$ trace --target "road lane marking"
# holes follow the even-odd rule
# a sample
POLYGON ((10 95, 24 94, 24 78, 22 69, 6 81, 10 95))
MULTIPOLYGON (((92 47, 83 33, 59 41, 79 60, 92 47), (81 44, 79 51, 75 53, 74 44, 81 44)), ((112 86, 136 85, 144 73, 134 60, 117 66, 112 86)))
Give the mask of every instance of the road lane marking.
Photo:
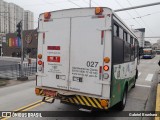
POLYGON ((138 75, 139 77, 141 74, 141 72, 139 72, 138 75))
MULTIPOLYGON (((15 110, 13 110, 13 112, 18 113, 19 112, 26 111, 41 105, 45 103, 46 102, 41 101, 43 100, 39 100, 35 102, 22 107, 15 110)), ((0 120, 6 120, 12 117, 0 117, 0 120)), ((50 100, 53 98, 48 98, 45 100, 50 100)))
POLYGON ((136 86, 145 87, 151 88, 150 87, 152 86, 144 85, 136 84, 136 86))
POLYGON ((20 111, 24 109, 30 107, 28 106, 32 106, 39 103, 40 102, 42 102, 42 100, 39 100, 35 102, 22 107, 15 110, 13 111, 20 111))
POLYGON ((148 74, 145 80, 148 81, 152 81, 153 75, 154 74, 148 74))

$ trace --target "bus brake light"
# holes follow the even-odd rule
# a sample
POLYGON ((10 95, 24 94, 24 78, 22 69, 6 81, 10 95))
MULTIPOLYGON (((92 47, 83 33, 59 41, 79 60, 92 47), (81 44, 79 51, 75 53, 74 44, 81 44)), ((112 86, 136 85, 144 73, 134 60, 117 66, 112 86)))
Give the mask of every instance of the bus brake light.
POLYGON ((42 61, 40 59, 38 62, 38 65, 42 65, 42 61))
POLYGON ((106 65, 103 67, 104 71, 108 71, 109 70, 109 66, 106 65))

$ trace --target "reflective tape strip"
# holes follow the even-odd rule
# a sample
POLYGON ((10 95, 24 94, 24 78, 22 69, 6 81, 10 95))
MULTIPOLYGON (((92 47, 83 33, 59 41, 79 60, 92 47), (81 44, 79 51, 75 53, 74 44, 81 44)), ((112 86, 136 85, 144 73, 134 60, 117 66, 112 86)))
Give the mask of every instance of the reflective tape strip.
POLYGON ((41 95, 43 92, 43 90, 41 90, 40 93, 41 95))
POLYGON ((74 102, 70 97, 69 100, 71 103, 75 103, 74 102))
POLYGON ((86 97, 87 99, 93 107, 97 108, 97 107, 92 101, 89 97, 86 97))
POLYGON ((87 106, 91 106, 83 96, 80 96, 86 104, 87 106))
POLYGON ((80 103, 80 104, 85 105, 81 99, 80 100, 79 96, 76 96, 80 103))
POLYGON ((75 103, 79 104, 79 103, 76 98, 74 98, 72 99, 76 102, 75 103))
POLYGON ((93 98, 92 98, 98 107, 102 109, 102 107, 98 101, 97 99, 93 98))

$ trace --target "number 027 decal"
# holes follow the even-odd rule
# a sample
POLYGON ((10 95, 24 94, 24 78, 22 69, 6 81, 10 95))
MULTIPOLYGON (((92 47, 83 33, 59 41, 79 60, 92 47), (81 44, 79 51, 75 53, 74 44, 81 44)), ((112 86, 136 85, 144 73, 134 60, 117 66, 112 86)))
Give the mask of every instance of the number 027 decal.
POLYGON ((99 62, 87 61, 86 65, 88 66, 86 67, 97 67, 98 63, 99 62))

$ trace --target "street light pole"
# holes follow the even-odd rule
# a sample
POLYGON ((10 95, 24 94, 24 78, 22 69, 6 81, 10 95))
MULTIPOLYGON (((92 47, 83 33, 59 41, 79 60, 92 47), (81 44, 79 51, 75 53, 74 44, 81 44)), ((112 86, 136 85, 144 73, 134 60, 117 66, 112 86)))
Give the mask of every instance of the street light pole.
MULTIPOLYGON (((23 56, 24 56, 23 53, 23 27, 22 27, 21 28, 21 76, 23 77, 24 76, 23 69, 23 59, 24 61, 23 56)), ((23 26, 22 22, 23 20, 22 18, 21 23, 22 26, 23 26)))

